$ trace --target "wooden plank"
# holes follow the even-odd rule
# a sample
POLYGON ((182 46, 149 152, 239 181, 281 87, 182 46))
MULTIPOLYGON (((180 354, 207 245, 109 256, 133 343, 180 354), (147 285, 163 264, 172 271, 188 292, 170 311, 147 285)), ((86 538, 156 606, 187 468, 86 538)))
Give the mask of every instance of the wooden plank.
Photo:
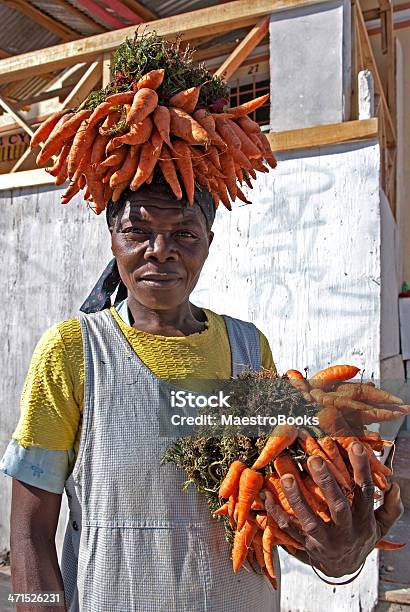
POLYGON ((22 0, 0 0, 0 3, 10 8, 23 14, 27 17, 40 25, 44 28, 60 37, 64 41, 71 41, 79 38, 80 34, 63 24, 50 17, 32 5, 22 0))
POLYGON ((31 170, 13 173, 14 174, 6 174, 0 175, 0 190, 5 190, 15 188, 20 188, 38 185, 43 185, 54 184, 54 178, 42 169, 37 169, 35 170, 31 170))
POLYGON ((112 27, 118 29, 124 27, 124 23, 118 19, 108 11, 93 0, 77 0, 78 3, 90 13, 94 15, 104 22, 107 26, 112 27))
MULTIPOLYGON (((246 0, 237 0, 218 6, 217 10, 211 7, 177 15, 151 22, 146 25, 146 31, 156 31, 158 35, 170 38, 174 37, 182 31, 187 40, 200 36, 210 35, 238 28, 252 26, 262 17, 294 7, 304 7, 318 4, 323 0, 254 0, 250 2, 246 0)), ((117 48, 127 36, 133 37, 135 32, 135 26, 112 31, 64 44, 49 47, 43 50, 23 54, 0 60, 0 83, 23 79, 46 72, 55 71, 75 63, 84 62, 88 63, 117 48)))
POLYGON ((396 142, 396 134, 395 129, 389 109, 375 59, 367 31, 361 8, 358 0, 355 1, 355 16, 358 26, 358 32, 363 55, 363 64, 372 72, 374 80, 376 93, 380 96, 381 102, 384 108, 388 146, 394 146, 396 142))
POLYGON ((93 28, 96 34, 106 31, 106 29, 82 11, 72 5, 69 1, 65 0, 53 0, 53 4, 56 5, 56 4, 63 8, 65 11, 70 13, 82 21, 89 26, 93 28))
POLYGON ((120 17, 124 18, 132 23, 137 24, 143 23, 145 20, 138 14, 129 8, 120 1, 118 0, 102 0, 102 2, 117 13, 120 17))
POLYGON ((269 29, 269 24, 270 18, 266 17, 256 24, 231 54, 223 63, 218 70, 216 70, 215 75, 220 77, 225 80, 229 80, 245 59, 250 54, 266 35, 269 29))
POLYGON ((351 121, 333 124, 320 125, 308 128, 292 130, 280 132, 272 132, 267 135, 271 145, 272 150, 276 152, 291 151, 311 148, 355 140, 368 139, 372 139, 378 137, 378 121, 376 117, 371 119, 351 121))
POLYGON ((11 115, 14 120, 32 137, 34 133, 31 128, 25 120, 20 114, 17 109, 15 109, 13 105, 0 97, 0 105, 7 113, 11 115))
POLYGON ((106 53, 108 54, 104 54, 102 61, 102 86, 105 87, 110 83, 111 79, 111 54, 106 53))
MULTIPOLYGON (((82 77, 64 100, 58 110, 61 110, 65 108, 73 108, 79 105, 98 82, 101 78, 103 69, 101 61, 97 61, 90 66, 82 77)), ((39 150, 37 146, 34 150, 27 149, 13 167, 10 172, 13 173, 20 171, 21 168, 30 168, 34 163, 39 150)))
POLYGON ((85 73, 62 103, 61 108, 74 108, 78 106, 98 83, 101 80, 103 69, 101 61, 97 61, 91 64, 85 73))

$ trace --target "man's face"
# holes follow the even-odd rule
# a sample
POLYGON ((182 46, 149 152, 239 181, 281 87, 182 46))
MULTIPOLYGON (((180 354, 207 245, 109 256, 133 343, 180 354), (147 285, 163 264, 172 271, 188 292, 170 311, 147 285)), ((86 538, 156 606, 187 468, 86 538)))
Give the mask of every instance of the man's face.
POLYGON ((187 301, 197 282, 202 268, 208 254, 213 234, 207 230, 205 218, 198 205, 185 207, 185 202, 174 200, 159 186, 142 188, 130 196, 112 231, 112 252, 116 259, 121 278, 128 290, 128 295, 147 308, 158 310, 172 309, 187 301))

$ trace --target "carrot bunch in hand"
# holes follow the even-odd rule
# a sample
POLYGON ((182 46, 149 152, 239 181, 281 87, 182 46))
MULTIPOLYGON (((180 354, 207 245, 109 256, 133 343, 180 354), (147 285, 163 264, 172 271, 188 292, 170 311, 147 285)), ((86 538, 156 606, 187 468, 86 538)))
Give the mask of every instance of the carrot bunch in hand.
MULTIPOLYGON (((267 172, 277 164, 267 138, 258 125, 248 116, 266 102, 269 96, 265 95, 223 112, 213 112, 214 105, 219 100, 201 99, 201 93, 216 77, 204 72, 203 83, 170 94, 172 63, 165 68, 150 69, 136 80, 128 82, 128 89, 109 94, 103 89, 103 100, 96 104, 91 94, 78 109, 57 112, 40 125, 30 142, 32 148, 42 145, 36 161, 39 166, 52 162, 46 170, 54 177, 56 186, 69 182, 61 202, 66 205, 79 191, 84 190, 84 199, 98 215, 104 210, 109 200, 118 201, 125 189, 138 190, 143 184, 150 184, 156 171, 168 185, 177 199, 184 197, 193 206, 195 184, 211 192, 216 208, 220 202, 229 210, 236 198, 249 203, 241 188, 245 184, 251 188, 257 172, 267 172)), ((193 79, 197 80, 197 74, 190 64, 185 64, 185 74, 192 70, 193 79)), ((117 89, 115 82, 110 89, 117 89)))
MULTIPOLYGON (((264 488, 269 490, 280 507, 291 516, 297 526, 295 511, 290 505, 281 485, 281 477, 288 473, 293 476, 301 493, 315 514, 324 522, 331 522, 331 516, 325 494, 314 481, 308 467, 307 459, 311 456, 318 456, 324 461, 351 505, 353 504, 355 485, 347 451, 350 443, 360 441, 368 453, 374 484, 381 491, 388 489, 387 477, 391 475, 392 471, 373 454, 392 444, 381 439, 379 433, 365 429, 366 423, 386 420, 386 410, 390 419, 410 413, 409 407, 404 405, 401 399, 368 383, 346 381, 360 372, 355 366, 334 366, 320 372, 307 381, 298 370, 289 370, 285 376, 307 401, 318 403, 318 417, 320 425, 315 431, 287 424, 276 427, 250 467, 238 459, 232 462, 219 488, 219 496, 224 502, 213 516, 226 516, 235 533, 232 548, 233 569, 235 574, 247 560, 253 568, 254 561, 276 589, 276 575, 273 558, 274 546, 281 544, 292 554, 303 549, 302 545, 279 528, 272 517, 266 513, 260 493, 264 488), (355 434, 346 418, 347 411, 356 411, 355 434)), ((405 545, 380 540, 376 547, 397 551, 405 545)), ((375 498, 381 497, 376 491, 375 498)))

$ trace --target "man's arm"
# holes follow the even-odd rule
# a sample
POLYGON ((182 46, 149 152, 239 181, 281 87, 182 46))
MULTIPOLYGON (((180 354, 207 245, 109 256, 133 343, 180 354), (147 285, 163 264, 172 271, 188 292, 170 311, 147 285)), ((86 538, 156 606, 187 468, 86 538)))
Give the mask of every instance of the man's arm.
MULTIPOLYGON (((13 593, 60 592, 60 603, 64 597, 64 587, 56 553, 55 538, 61 504, 62 495, 50 492, 24 483, 13 478, 10 526, 11 566, 13 593)), ((17 604, 17 612, 65 612, 66 606, 30 606, 30 604, 17 604)))

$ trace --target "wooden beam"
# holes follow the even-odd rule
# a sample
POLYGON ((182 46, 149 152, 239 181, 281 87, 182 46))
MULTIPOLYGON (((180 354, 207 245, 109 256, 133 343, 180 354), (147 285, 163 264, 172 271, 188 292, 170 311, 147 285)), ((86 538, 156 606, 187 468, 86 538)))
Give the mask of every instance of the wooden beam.
POLYGON ((135 0, 122 0, 122 4, 126 5, 130 9, 140 16, 144 21, 151 21, 156 20, 160 17, 156 12, 150 9, 139 2, 135 0))
MULTIPOLYGON (((158 35, 170 38, 174 37, 179 33, 183 31, 187 39, 214 34, 238 28, 252 26, 261 18, 269 14, 279 12, 294 7, 304 7, 318 4, 324 0, 252 0, 237 0, 218 6, 217 10, 213 6, 188 13, 180 14, 148 23, 145 27, 147 32, 156 31, 158 35)), ((23 79, 46 72, 59 70, 74 63, 84 62, 89 63, 105 53, 110 52, 117 48, 127 36, 133 37, 135 32, 135 26, 120 29, 64 44, 49 47, 43 50, 22 54, 18 56, 0 60, 0 83, 23 79)))
POLYGON ((279 132, 272 132, 267 134, 271 147, 274 152, 294 151, 296 150, 313 148, 345 142, 357 140, 378 138, 378 121, 376 117, 371 119, 358 120, 333 124, 318 125, 313 127, 279 132))
POLYGON ((120 17, 124 18, 132 23, 137 24, 143 23, 145 21, 142 17, 122 3, 121 1, 117 0, 101 0, 104 4, 109 6, 109 8, 113 9, 120 17))
POLYGON ((64 41, 71 41, 79 38, 80 34, 63 24, 50 17, 29 3, 22 0, 0 0, 0 3, 10 8, 23 14, 30 19, 56 35, 64 41))
POLYGON ((58 5, 66 11, 70 13, 82 21, 89 26, 93 28, 96 34, 104 32, 107 28, 102 26, 86 14, 74 6, 66 0, 53 0, 53 5, 58 5))
POLYGON ((363 65, 371 71, 373 76, 376 92, 380 97, 381 103, 383 107, 383 112, 385 116, 386 124, 387 146, 394 146, 396 142, 396 133, 380 77, 370 41, 359 2, 359 0, 356 0, 355 5, 355 17, 361 50, 363 57, 363 65))
POLYGON ((2 98, 0 96, 0 105, 7 113, 11 115, 14 120, 32 137, 34 133, 31 128, 25 120, 20 114, 18 110, 14 108, 14 107, 11 103, 7 102, 2 98))
POLYGON ((7 190, 15 188, 21 188, 42 185, 54 184, 55 178, 50 175, 42 169, 38 169, 34 170, 24 171, 11 174, 6 174, 0 175, 0 190, 7 190))
POLYGON ((223 63, 220 68, 214 74, 227 81, 232 76, 242 63, 246 57, 250 54, 266 35, 268 33, 270 18, 266 17, 257 23, 245 37, 226 60, 223 63))
POLYGON ((107 25, 115 29, 119 29, 124 27, 124 23, 118 19, 113 15, 93 0, 76 0, 79 4, 93 15, 94 15, 103 21, 107 25))
POLYGON ((111 82, 111 54, 107 53, 108 54, 104 54, 102 61, 102 86, 105 87, 111 82))
POLYGON ((102 78, 102 61, 97 61, 90 65, 85 73, 68 95, 63 102, 61 108, 74 108, 78 106, 94 88, 102 78))
MULTIPOLYGON (((58 110, 62 110, 67 108, 74 108, 80 104, 95 86, 102 77, 102 61, 97 61, 92 64, 64 100, 58 110)), ((33 150, 27 149, 15 164, 10 171, 12 174, 18 171, 24 166, 33 164, 38 152, 38 147, 33 150)))

